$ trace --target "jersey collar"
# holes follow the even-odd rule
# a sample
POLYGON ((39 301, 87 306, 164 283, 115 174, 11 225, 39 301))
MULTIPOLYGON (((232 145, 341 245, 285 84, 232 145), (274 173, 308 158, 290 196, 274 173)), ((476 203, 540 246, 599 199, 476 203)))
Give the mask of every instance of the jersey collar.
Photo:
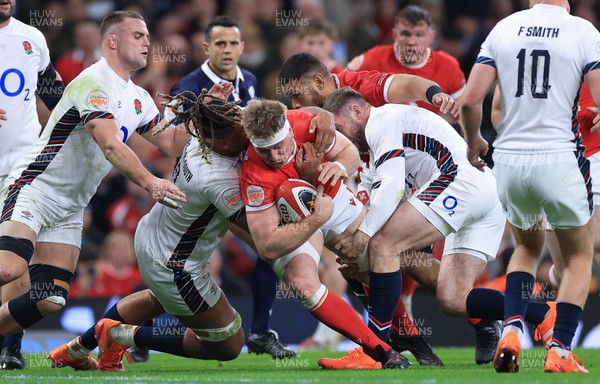
MULTIPOLYGON (((212 71, 208 64, 208 58, 201 66, 202 71, 205 73, 214 84, 219 84, 227 80, 222 78, 212 71)), ((236 78, 234 86, 234 90, 232 94, 235 101, 240 101, 239 92, 239 83, 245 81, 241 70, 239 66, 236 66, 236 78)))

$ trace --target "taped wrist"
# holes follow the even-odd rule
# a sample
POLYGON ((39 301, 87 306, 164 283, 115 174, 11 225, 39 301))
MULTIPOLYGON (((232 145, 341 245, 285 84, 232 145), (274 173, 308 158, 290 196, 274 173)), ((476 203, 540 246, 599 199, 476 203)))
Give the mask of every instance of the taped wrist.
POLYGON ((434 95, 439 93, 443 93, 443 91, 441 87, 436 84, 428 88, 426 92, 426 97, 429 103, 433 104, 433 103, 432 99, 434 95))

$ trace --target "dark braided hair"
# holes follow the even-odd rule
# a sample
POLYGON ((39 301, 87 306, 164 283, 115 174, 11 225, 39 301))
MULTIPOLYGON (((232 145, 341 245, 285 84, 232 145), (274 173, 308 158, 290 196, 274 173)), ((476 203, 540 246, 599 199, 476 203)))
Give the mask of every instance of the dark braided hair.
POLYGON ((171 120, 160 129, 153 133, 155 135, 161 132, 173 124, 174 121, 182 120, 186 131, 191 135, 197 138, 200 145, 201 155, 206 159, 213 145, 215 136, 222 136, 237 125, 242 125, 242 114, 237 101, 230 102, 209 94, 205 88, 198 96, 192 92, 187 90, 173 96, 159 93, 159 96, 167 100, 160 104, 170 107, 175 115, 175 118, 171 120), (212 98, 208 103, 203 102, 205 97, 212 98))

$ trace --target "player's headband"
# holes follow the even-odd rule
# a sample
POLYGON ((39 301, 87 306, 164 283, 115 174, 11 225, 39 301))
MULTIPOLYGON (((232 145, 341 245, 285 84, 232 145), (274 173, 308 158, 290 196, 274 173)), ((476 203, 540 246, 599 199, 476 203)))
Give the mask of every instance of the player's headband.
POLYGON ((291 126, 286 118, 283 125, 284 126, 272 136, 268 138, 258 138, 250 139, 254 147, 259 148, 268 148, 280 143, 286 138, 291 128, 291 126))

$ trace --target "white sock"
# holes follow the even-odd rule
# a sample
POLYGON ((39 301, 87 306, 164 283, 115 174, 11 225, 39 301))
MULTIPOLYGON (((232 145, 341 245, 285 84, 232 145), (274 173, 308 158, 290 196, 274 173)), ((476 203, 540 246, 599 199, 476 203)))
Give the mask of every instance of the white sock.
POLYGON ((109 331, 112 338, 119 343, 124 346, 131 347, 135 346, 134 338, 135 330, 140 327, 138 326, 126 324, 119 324, 119 325, 112 327, 109 331))
POLYGON ((560 282, 556 274, 554 265, 552 265, 549 270, 549 279, 551 283, 552 286, 556 289, 558 289, 560 286, 560 282))
POLYGON ((562 359, 563 357, 563 359, 568 357, 570 350, 570 349, 563 347, 562 347, 555 343, 554 342, 551 346, 551 349, 555 350, 562 359))
POLYGON ((520 328, 514 325, 508 324, 503 327, 502 336, 500 337, 504 337, 508 332, 515 330, 513 331, 517 331, 518 337, 520 342, 522 343, 523 341, 523 330, 520 328))
POLYGON ((67 344, 68 350, 68 354, 71 358, 76 359, 82 359, 86 357, 91 351, 83 346, 80 342, 78 337, 71 341, 67 344))

